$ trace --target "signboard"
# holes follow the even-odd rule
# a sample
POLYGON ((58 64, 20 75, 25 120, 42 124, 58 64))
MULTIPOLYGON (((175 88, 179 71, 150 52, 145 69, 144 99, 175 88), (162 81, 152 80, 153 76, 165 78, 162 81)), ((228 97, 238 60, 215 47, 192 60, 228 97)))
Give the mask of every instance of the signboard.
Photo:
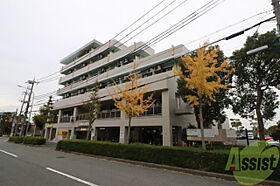
POLYGON ((87 121, 83 121, 78 123, 78 127, 80 127, 89 126, 89 122, 87 121))
POLYGON ((88 128, 76 128, 76 131, 88 131, 88 128))
POLYGON ((46 128, 52 128, 54 126, 52 124, 48 124, 47 123, 46 128))
POLYGON ((187 136, 196 136, 197 138, 198 134, 198 130, 196 129, 189 129, 185 130, 187 131, 187 136))
POLYGON ((67 135, 67 131, 63 131, 59 130, 58 133, 58 135, 67 135))
POLYGON ((57 138, 58 140, 62 140, 62 136, 60 135, 58 135, 57 138))

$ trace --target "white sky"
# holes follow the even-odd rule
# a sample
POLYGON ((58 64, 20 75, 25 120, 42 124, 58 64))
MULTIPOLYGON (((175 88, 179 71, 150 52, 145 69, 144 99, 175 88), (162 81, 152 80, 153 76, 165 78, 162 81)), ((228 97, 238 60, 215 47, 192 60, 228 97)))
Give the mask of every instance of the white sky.
MULTIPOLYGON (((161 0, 143 0, 139 1, 133 0, 104 0, 100 1, 94 0, 27 0, 23 1, 13 0, 0 0, 0 7, 0 96, 0 111, 13 111, 21 105, 18 100, 22 98, 22 89, 17 87, 18 84, 25 85, 24 82, 34 77, 39 78, 57 72, 61 67, 59 60, 93 39, 103 42, 107 41, 158 3, 161 0)), ((227 0, 217 7, 173 35, 152 47, 158 52, 168 48, 172 45, 185 44, 204 35, 208 34, 261 12, 272 9, 271 0, 227 0)), ((210 0, 188 0, 185 4, 128 43, 126 45, 130 45, 135 41, 147 41, 186 16, 210 0)), ((263 14, 249 20, 232 28, 205 38, 185 46, 191 50, 196 48, 206 40, 213 41, 229 34, 240 30, 272 16, 272 12, 269 14, 263 14)), ((245 41, 246 37, 253 34, 258 28, 256 28, 239 37, 228 41, 224 41, 220 43, 221 49, 225 51, 226 55, 230 56, 232 51, 240 48, 245 41)), ((36 95, 47 93, 58 89, 58 79, 49 83, 43 83, 36 86, 35 91, 36 95)), ((258 30, 261 34, 276 27, 276 22, 271 22, 261 25, 258 30)), ((183 1, 184 0, 177 0, 173 5, 147 24, 148 25, 183 1)), ((166 0, 162 5, 146 17, 147 19, 173 0, 166 0)), ((229 118, 238 118, 229 111, 228 112, 229 118)), ((280 120, 279 108, 277 117, 274 121, 280 120)))

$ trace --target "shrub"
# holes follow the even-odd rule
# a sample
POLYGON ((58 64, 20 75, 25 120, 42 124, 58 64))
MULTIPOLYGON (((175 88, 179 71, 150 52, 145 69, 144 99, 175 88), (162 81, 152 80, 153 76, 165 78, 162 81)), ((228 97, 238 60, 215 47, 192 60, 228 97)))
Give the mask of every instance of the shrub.
POLYGON ((10 137, 9 138, 10 143, 11 142, 18 143, 23 143, 23 141, 24 137, 20 136, 12 136, 10 137))
POLYGON ((46 143, 46 139, 42 137, 38 137, 26 136, 25 138, 24 136, 23 143, 26 144, 37 145, 41 145, 46 143))
POLYGON ((225 173, 225 166, 227 162, 228 157, 228 153, 221 152, 205 151, 197 148, 187 147, 189 148, 175 147, 171 147, 157 146, 141 144, 133 144, 127 145, 116 143, 105 142, 95 141, 73 140, 64 140, 58 142, 56 149, 59 150, 77 152, 89 154, 105 156, 126 159, 147 162, 187 168, 216 172, 225 173))

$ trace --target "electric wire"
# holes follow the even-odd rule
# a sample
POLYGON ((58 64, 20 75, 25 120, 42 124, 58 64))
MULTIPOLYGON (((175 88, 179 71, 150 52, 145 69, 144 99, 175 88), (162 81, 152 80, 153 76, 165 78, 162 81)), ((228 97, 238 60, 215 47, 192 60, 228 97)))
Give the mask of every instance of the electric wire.
POLYGON ((211 1, 209 2, 199 9, 195 11, 186 17, 163 32, 153 39, 147 42, 145 47, 138 49, 140 50, 144 50, 152 46, 165 39, 176 32, 180 30, 197 19, 205 14, 216 7, 224 1, 224 0, 221 1, 219 0, 215 1, 211 1))
MULTIPOLYGON (((162 9, 155 14, 150 18, 141 24, 137 27, 127 34, 122 38, 118 41, 121 41, 130 35, 144 25, 155 17, 170 6, 177 1, 175 0, 172 1, 172 2, 167 5, 162 9)), ((119 44, 121 45, 115 46, 118 48, 123 45, 129 41, 133 38, 136 36, 134 36, 130 38, 123 43, 119 44)), ((176 9, 174 9, 171 11, 169 11, 169 13, 172 12, 174 10, 176 9)), ((185 2, 188 0, 183 1, 185 2)), ((163 15, 162 19, 164 17, 163 15)), ((151 25, 153 25, 152 23, 151 25)))
MULTIPOLYGON (((158 7, 165 1, 167 0, 163 0, 161 1, 157 4, 144 14, 141 16, 135 21, 128 26, 116 35, 109 40, 112 40, 114 39, 123 33, 127 30, 132 26, 134 25, 146 16, 151 12, 158 7)), ((115 43, 110 46, 110 48, 114 46, 115 44, 119 42, 120 41, 116 41, 115 43)), ((71 67, 75 65, 76 64, 72 64, 67 67, 71 67)), ((107 43, 104 43, 104 44, 99 47, 99 48, 105 45, 107 43)), ((53 73, 55 74, 61 72, 59 71, 57 72, 53 73)), ((51 76, 50 74, 49 76, 45 76, 47 77, 51 76)))
POLYGON ((217 30, 209 34, 207 34, 203 36, 193 40, 184 44, 184 45, 188 45, 192 43, 196 42, 205 38, 213 35, 225 30, 240 24, 249 20, 256 17, 257 16, 270 12, 274 11, 272 9, 270 10, 261 12, 247 18, 232 24, 217 30))

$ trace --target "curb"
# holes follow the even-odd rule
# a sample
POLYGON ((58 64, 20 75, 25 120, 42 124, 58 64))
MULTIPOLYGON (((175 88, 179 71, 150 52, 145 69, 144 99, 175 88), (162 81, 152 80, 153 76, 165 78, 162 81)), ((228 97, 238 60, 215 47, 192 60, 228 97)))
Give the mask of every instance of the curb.
MULTIPOLYGON (((98 159, 113 161, 131 164, 136 165, 140 165, 146 167, 154 168, 159 169, 163 169, 171 171, 175 171, 179 172, 184 173, 195 175, 208 177, 217 178, 229 181, 232 181, 238 184, 239 184, 236 180, 233 175, 230 175, 219 173, 210 172, 198 170, 193 169, 176 167, 167 165, 151 163, 138 161, 122 159, 111 157, 95 155, 88 154, 69 151, 55 150, 57 151, 67 153, 92 157, 98 159)), ((264 185, 279 186, 280 184, 280 182, 271 180, 266 180, 262 182, 257 185, 264 185)))

